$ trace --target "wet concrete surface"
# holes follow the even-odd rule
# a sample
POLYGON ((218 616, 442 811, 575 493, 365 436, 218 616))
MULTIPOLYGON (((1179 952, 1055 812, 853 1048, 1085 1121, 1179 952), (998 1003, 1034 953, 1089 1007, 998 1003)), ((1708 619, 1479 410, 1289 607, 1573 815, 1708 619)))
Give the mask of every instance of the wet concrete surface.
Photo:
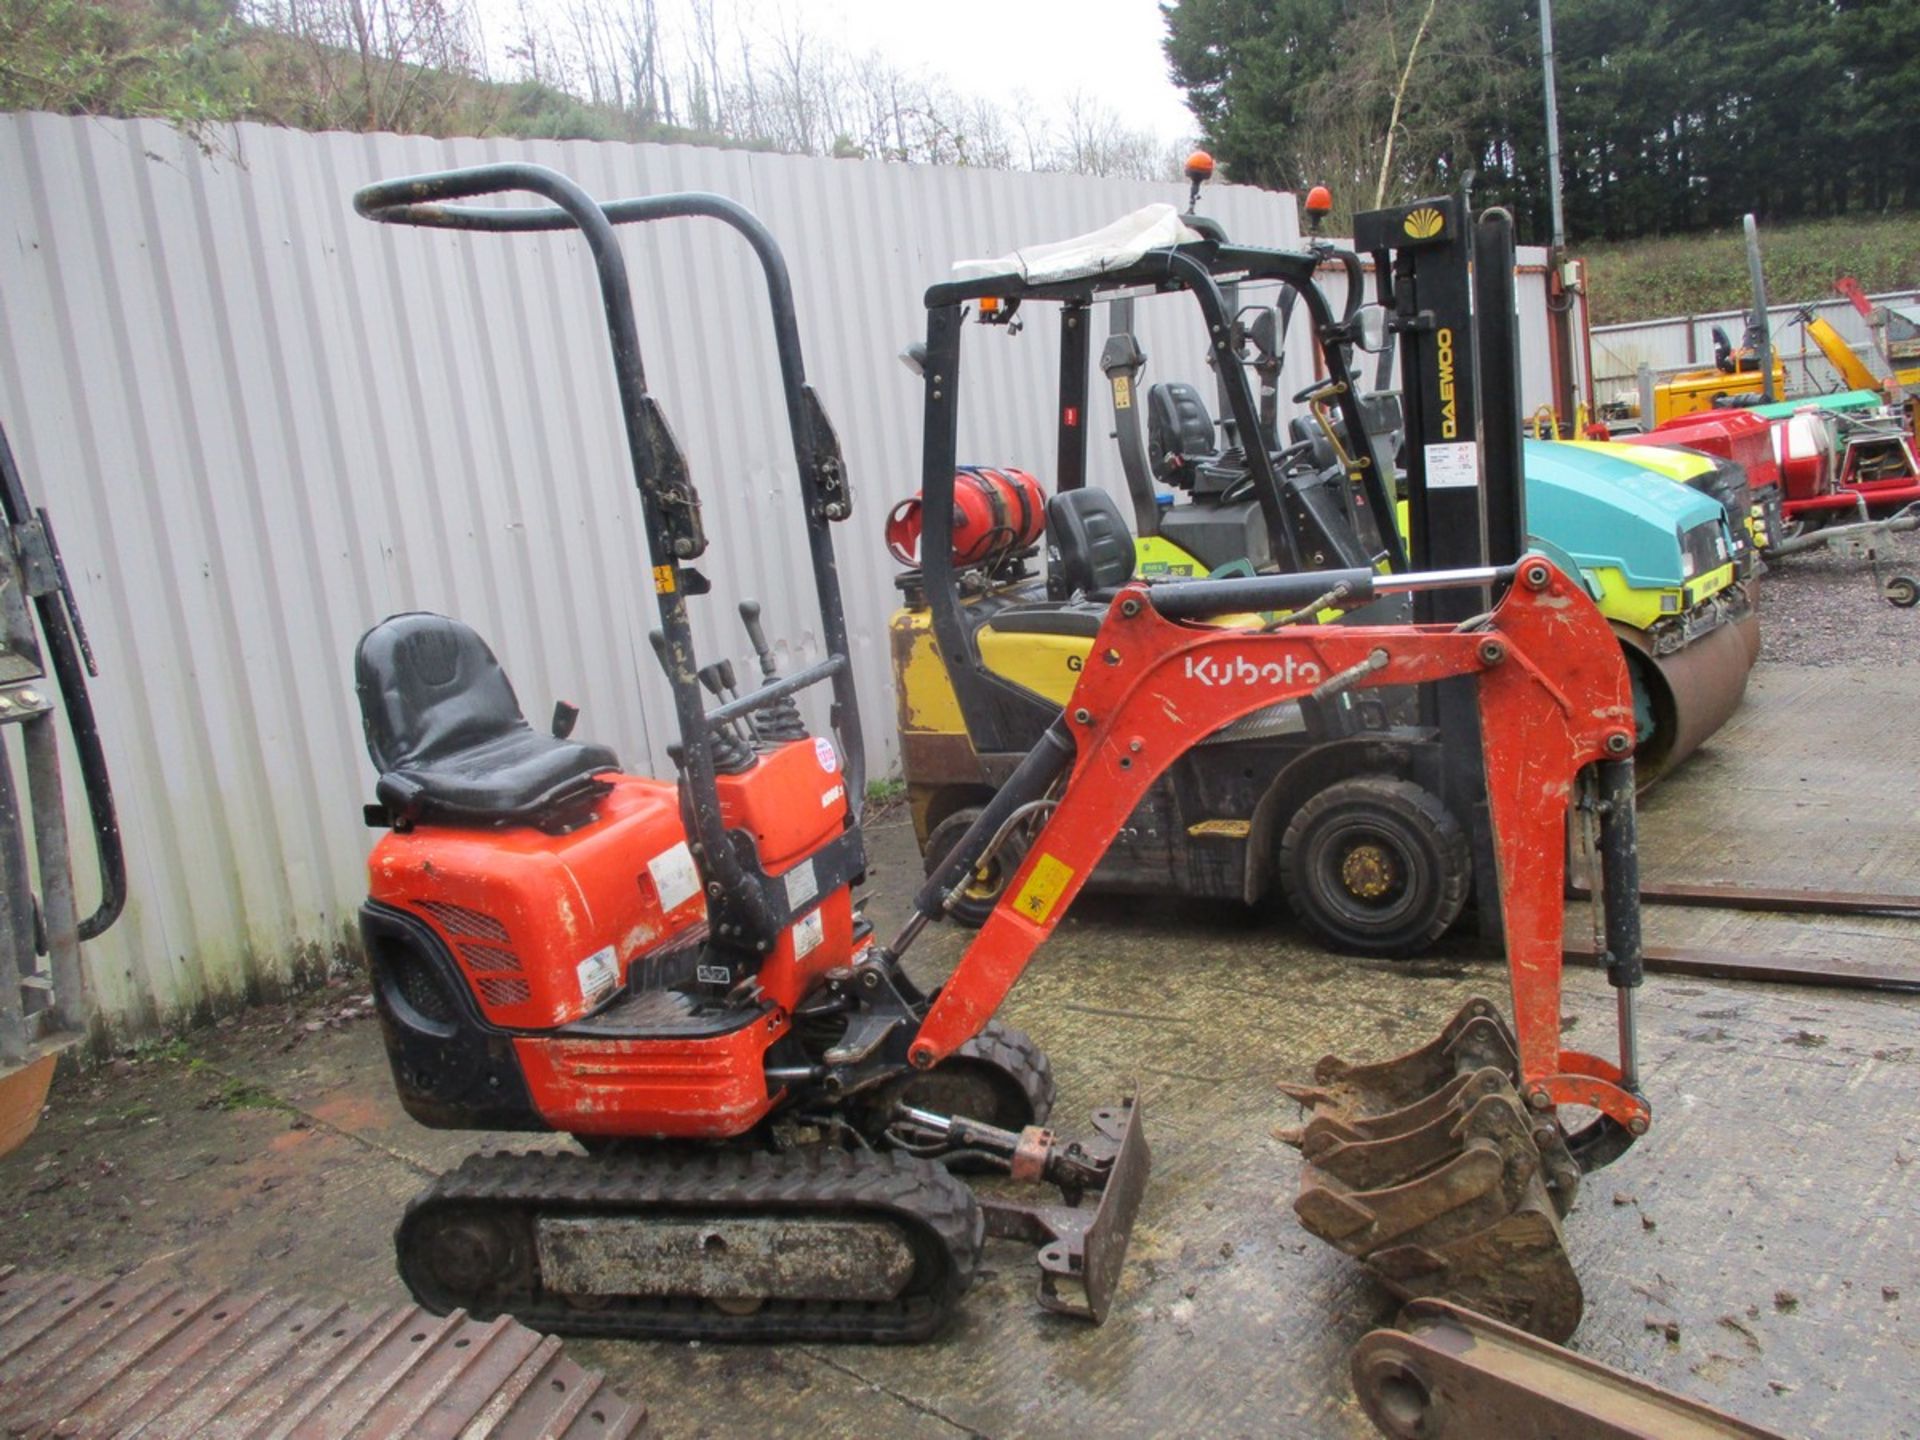
MULTIPOLYGON (((1113 1317, 1098 1330, 1037 1311, 1029 1255, 998 1241, 958 1320, 933 1344, 916 1348, 578 1343, 572 1352, 648 1403, 663 1436, 1070 1436, 1074 1434, 1353 1437, 1373 1434, 1350 1397, 1347 1350, 1394 1305, 1353 1263, 1299 1231, 1290 1213, 1298 1160, 1269 1133, 1296 1116, 1273 1082, 1303 1076, 1323 1052, 1379 1057, 1421 1043, 1471 993, 1505 997, 1502 966, 1462 955, 1408 965, 1342 960, 1311 949, 1281 923, 1236 908, 1089 899, 1071 915, 1014 992, 1005 1015, 1046 1044, 1060 1078, 1059 1126, 1137 1084, 1156 1161, 1113 1317)), ((1589 1178, 1566 1230, 1588 1300, 1574 1348, 1791 1435, 1920 1435, 1912 1377, 1920 1357, 1920 998, 1655 978, 1643 992, 1642 1032, 1654 1130, 1613 1167, 1589 1178)), ((0 1166, 0 1260, 103 1275, 150 1263, 190 1278, 370 1303, 403 1299, 392 1269, 390 1231, 409 1195, 488 1137, 422 1130, 398 1109, 374 1024, 346 983, 285 1009, 252 1013, 60 1085, 39 1135, 0 1166)), ((1748 705, 1714 743, 1646 801, 1644 864, 1649 877, 1920 892, 1919 668, 1768 668, 1757 672, 1748 705)), ((1649 941, 1854 957, 1920 972, 1920 923, 1648 909, 1649 941)), ((920 871, 909 830, 896 820, 874 830, 874 917, 887 929, 920 871)), ((1612 1047, 1612 995, 1596 972, 1573 972, 1566 983, 1570 1037, 1604 1054, 1612 1047)), ((935 933, 913 959, 928 979, 952 963, 965 936, 935 933)))

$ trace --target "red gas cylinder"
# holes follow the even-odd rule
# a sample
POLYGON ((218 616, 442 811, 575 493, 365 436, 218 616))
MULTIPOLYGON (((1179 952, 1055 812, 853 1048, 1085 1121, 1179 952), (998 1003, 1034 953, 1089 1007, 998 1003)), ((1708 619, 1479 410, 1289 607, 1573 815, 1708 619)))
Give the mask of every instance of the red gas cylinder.
MULTIPOLYGON (((956 472, 951 543, 952 561, 959 565, 972 565, 1037 543, 1045 529, 1045 496, 1037 479, 1027 471, 1006 467, 962 466, 956 472)), ((886 520, 885 537, 889 552, 902 566, 919 566, 923 522, 921 497, 918 493, 895 506, 886 520)))

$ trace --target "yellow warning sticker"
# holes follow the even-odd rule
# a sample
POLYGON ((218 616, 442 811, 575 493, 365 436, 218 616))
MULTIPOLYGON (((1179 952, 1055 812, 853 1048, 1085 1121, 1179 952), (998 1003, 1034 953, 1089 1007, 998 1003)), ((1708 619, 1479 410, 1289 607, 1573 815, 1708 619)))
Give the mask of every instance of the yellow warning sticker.
POLYGON ((655 565, 653 569, 653 576, 656 592, 663 594, 673 594, 676 589, 674 570, 671 565, 655 565))
POLYGON ((1059 898, 1074 876, 1074 870, 1050 854, 1042 853, 1015 899, 1016 909, 1034 923, 1045 924, 1059 898))
POLYGON ((1129 378, 1124 375, 1115 375, 1112 379, 1113 405, 1117 409, 1126 409, 1131 407, 1131 388, 1129 378))

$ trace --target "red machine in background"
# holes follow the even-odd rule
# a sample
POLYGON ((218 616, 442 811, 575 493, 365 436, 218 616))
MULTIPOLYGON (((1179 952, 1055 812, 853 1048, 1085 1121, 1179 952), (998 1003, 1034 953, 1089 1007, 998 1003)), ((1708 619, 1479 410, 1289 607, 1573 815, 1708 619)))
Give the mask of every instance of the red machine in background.
POLYGON ((1778 542, 1784 529, 1788 495, 1774 451, 1772 424, 1749 410, 1722 409, 1696 412, 1675 418, 1649 433, 1625 433, 1609 437, 1624 443, 1691 448, 1739 464, 1747 474, 1751 496, 1752 513, 1746 517, 1732 517, 1737 523, 1744 518, 1757 547, 1764 550, 1778 542))

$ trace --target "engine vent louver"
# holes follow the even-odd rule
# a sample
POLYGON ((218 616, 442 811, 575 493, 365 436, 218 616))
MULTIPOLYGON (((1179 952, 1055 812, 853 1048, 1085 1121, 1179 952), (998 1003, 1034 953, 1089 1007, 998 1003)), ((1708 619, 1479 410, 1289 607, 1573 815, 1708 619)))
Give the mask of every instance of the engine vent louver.
POLYGON ((443 901, 421 901, 416 907, 431 919, 448 935, 460 938, 507 943, 510 935, 502 923, 483 912, 443 901))
POLYGON ((523 1003, 529 999, 531 993, 529 984, 524 978, 503 978, 492 976, 479 976, 474 982, 483 1000, 490 1006, 502 1006, 523 1003))
POLYGON ((492 1003, 513 1003, 527 998, 529 991, 525 981, 506 982, 479 978, 486 975, 521 974, 524 968, 521 958, 509 947, 510 935, 504 924, 484 912, 443 901, 421 901, 416 907, 450 937, 467 971, 474 976, 482 994, 492 1003), (510 999, 494 999, 496 992, 504 997, 517 987, 519 992, 510 999))
POLYGON ((469 969, 476 972, 499 972, 520 973, 523 967, 519 957, 514 952, 497 946, 465 942, 457 946, 461 956, 469 969))

